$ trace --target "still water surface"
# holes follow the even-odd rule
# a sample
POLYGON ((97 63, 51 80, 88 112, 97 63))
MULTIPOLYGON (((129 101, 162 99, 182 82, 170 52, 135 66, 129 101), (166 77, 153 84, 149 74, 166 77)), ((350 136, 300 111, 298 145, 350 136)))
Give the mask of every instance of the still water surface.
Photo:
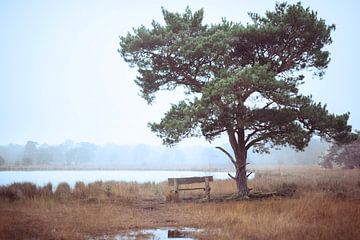
POLYGON ((84 183, 88 183, 96 181, 120 181, 144 183, 145 182, 152 182, 159 183, 157 182, 167 181, 167 178, 180 177, 206 176, 209 175, 214 176, 215 179, 229 179, 227 172, 217 172, 195 171, 180 171, 140 170, 54 170, 48 171, 42 170, 40 171, 0 171, 0 185, 7 185, 16 182, 32 182, 39 186, 43 186, 50 182, 55 186, 62 182, 68 182, 72 188, 77 181, 83 181, 84 183))

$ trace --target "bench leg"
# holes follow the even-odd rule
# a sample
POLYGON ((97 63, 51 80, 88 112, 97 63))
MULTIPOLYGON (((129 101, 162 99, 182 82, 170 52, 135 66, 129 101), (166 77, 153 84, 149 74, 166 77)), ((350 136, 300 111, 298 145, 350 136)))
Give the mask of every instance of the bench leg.
POLYGON ((178 183, 176 179, 174 179, 174 192, 175 196, 178 196, 178 187, 179 189, 178 183))
POLYGON ((205 178, 205 189, 207 196, 208 202, 210 199, 210 192, 209 179, 207 178, 205 178))

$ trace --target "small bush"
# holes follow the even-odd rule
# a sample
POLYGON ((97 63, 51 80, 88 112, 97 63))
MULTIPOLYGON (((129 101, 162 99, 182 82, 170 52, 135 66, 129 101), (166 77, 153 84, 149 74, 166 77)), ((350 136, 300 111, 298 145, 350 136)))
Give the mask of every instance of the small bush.
POLYGON ((68 183, 63 182, 58 185, 55 192, 55 198, 60 201, 63 202, 64 202, 70 199, 71 197, 71 189, 68 183))

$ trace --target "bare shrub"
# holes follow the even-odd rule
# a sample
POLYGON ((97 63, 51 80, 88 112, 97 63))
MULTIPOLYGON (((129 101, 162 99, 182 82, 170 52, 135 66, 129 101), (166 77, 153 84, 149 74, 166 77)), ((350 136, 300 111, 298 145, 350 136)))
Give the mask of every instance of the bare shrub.
POLYGON ((322 157, 322 161, 319 163, 322 167, 327 168, 333 168, 334 164, 336 166, 340 166, 345 169, 349 169, 360 168, 360 133, 358 133, 357 140, 354 141, 347 144, 334 144, 328 149, 327 153, 323 156, 322 157))
POLYGON ((70 199, 71 197, 71 189, 68 183, 62 182, 64 183, 59 183, 54 194, 56 199, 62 202, 64 202, 70 199))

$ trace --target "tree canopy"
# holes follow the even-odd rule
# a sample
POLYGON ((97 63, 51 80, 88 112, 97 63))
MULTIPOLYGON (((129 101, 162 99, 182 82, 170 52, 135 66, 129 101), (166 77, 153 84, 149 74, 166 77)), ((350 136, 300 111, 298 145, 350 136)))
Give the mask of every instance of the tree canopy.
POLYGON ((332 139, 338 142, 347 142, 356 138, 347 122, 350 113, 338 115, 329 113, 324 104, 314 102, 311 96, 305 96, 299 92, 299 86, 305 82, 304 72, 312 72, 315 76, 322 77, 330 61, 329 52, 323 48, 332 42, 330 34, 335 29, 335 25, 327 25, 324 20, 318 17, 316 12, 304 7, 299 3, 291 5, 284 3, 277 3, 274 11, 267 11, 264 16, 254 13, 248 14, 253 22, 246 24, 236 23, 223 19, 221 23, 209 25, 203 23, 204 10, 192 12, 188 7, 183 14, 175 13, 162 9, 165 25, 153 21, 150 28, 142 26, 122 37, 119 51, 125 61, 138 70, 136 84, 140 87, 143 98, 152 103, 158 90, 172 90, 178 87, 184 87, 187 98, 172 106, 159 123, 150 123, 151 130, 157 133, 163 140, 164 144, 172 145, 188 137, 203 136, 209 141, 226 132, 235 155, 234 163, 237 173, 236 179, 239 179, 238 172, 244 175, 247 152, 250 148, 259 152, 267 152, 269 147, 287 145, 302 151, 307 145, 313 135, 318 135, 328 140, 332 139))

